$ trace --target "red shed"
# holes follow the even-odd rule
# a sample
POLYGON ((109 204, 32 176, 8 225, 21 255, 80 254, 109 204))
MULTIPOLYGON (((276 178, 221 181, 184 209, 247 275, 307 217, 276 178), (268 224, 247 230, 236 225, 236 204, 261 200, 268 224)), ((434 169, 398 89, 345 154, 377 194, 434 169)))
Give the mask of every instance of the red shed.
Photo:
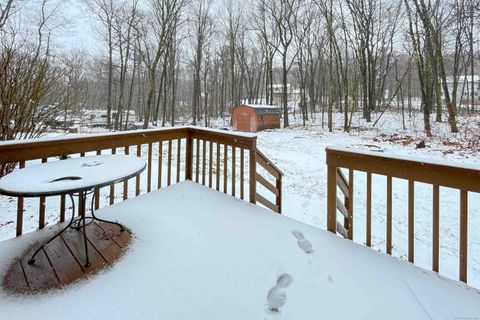
POLYGON ((257 132, 265 129, 280 128, 280 122, 281 110, 277 107, 269 105, 257 105, 243 104, 234 108, 232 112, 232 122, 233 130, 248 132, 257 132))

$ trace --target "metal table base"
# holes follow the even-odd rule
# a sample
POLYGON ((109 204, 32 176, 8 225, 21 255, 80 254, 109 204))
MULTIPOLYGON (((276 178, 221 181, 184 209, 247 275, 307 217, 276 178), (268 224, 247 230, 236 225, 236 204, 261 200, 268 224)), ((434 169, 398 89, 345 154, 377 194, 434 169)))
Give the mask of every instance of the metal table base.
POLYGON ((94 203, 94 198, 95 189, 91 189, 83 192, 73 193, 68 193, 72 203, 72 216, 67 226, 65 227, 37 249, 27 263, 31 265, 35 263, 35 256, 49 243, 59 236, 69 228, 74 229, 83 233, 84 242, 85 250, 85 262, 84 267, 90 267, 90 263, 88 251, 88 244, 89 240, 87 234, 86 226, 90 224, 95 221, 98 221, 111 224, 114 224, 120 227, 120 231, 123 232, 125 229, 120 223, 112 221, 101 219, 95 216, 94 203), (88 195, 92 195, 91 206, 90 211, 92 216, 86 216, 86 200, 88 195), (75 218, 75 203, 74 196, 79 196, 81 203, 79 203, 79 217, 75 218), (87 223, 85 222, 87 219, 91 220, 87 223))

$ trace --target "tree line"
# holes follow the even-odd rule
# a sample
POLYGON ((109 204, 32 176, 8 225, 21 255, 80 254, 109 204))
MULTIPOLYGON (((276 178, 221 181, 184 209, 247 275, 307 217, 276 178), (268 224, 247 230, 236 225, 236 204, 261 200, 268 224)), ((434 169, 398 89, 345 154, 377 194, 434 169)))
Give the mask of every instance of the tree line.
POLYGON ((44 133, 50 118, 60 113, 65 119, 88 107, 106 109, 106 126, 115 130, 129 129, 131 111, 135 112, 145 128, 154 125, 175 125, 181 122, 209 126, 212 119, 229 116, 231 109, 241 103, 278 104, 283 111, 283 126, 289 127, 289 112, 303 119, 304 124, 312 117, 321 116, 321 124, 333 131, 333 114, 342 114, 344 131, 350 130, 353 114, 359 112, 367 122, 376 121, 387 111, 394 108, 402 111, 402 116, 418 107, 423 113, 425 133, 431 136, 431 121, 447 121, 452 132, 458 132, 457 121, 459 94, 466 100, 466 112, 475 112, 479 85, 471 80, 466 91, 459 80, 461 76, 474 78, 480 66, 480 0, 245 0, 87 0, 84 8, 91 17, 91 23, 101 50, 93 53, 79 47, 66 49, 53 45, 65 29, 61 1, 45 0, 33 4, 27 0, 6 0, 0 6, 0 104, 0 135, 3 140, 34 137, 44 133), (290 104, 289 84, 298 89, 297 103, 290 104), (24 11, 31 12, 26 20, 24 11))

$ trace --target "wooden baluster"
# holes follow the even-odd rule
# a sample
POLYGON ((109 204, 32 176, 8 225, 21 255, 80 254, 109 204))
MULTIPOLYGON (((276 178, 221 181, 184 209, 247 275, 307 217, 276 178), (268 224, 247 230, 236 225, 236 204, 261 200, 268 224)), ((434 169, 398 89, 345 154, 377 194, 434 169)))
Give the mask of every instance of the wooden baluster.
POLYGON ((224 175, 223 188, 224 188, 223 192, 226 193, 227 193, 227 189, 228 173, 228 147, 225 143, 224 148, 224 173, 223 171, 224 175))
POLYGON ((282 212, 282 175, 280 175, 278 179, 276 181, 276 188, 278 192, 278 194, 276 197, 276 204, 278 207, 278 213, 281 214, 282 212))
POLYGON ((220 157, 221 159, 220 150, 220 145, 221 144, 217 143, 217 147, 216 172, 216 190, 219 191, 220 189, 220 157))
POLYGON ((200 167, 199 169, 200 161, 199 163, 200 157, 200 150, 199 152, 200 147, 200 143, 199 139, 196 139, 196 165, 195 180, 198 184, 199 183, 199 179, 200 167))
POLYGON ((392 177, 388 175, 387 180, 387 201, 386 232, 386 252, 391 255, 392 251, 392 177))
POLYGON ((186 144, 185 169, 185 180, 189 180, 192 181, 193 175, 193 140, 191 136, 188 136, 186 140, 186 144))
POLYGON ((256 140, 254 140, 249 151, 249 197, 250 203, 255 204, 256 204, 256 180, 255 176, 257 171, 256 168, 256 140))
MULTIPOLYGON (((140 175, 137 175, 135 178, 136 181, 135 186, 135 194, 137 197, 140 193, 140 175)), ((137 153, 136 153, 138 157, 141 157, 141 145, 137 145, 136 150, 137 148, 137 153)))
POLYGON ((354 187, 354 171, 351 169, 349 169, 349 184, 348 195, 349 199, 348 204, 348 216, 349 214, 348 223, 349 223, 348 228, 348 238, 353 241, 353 234, 354 234, 353 230, 354 226, 353 215, 354 205, 353 207, 354 187))
POLYGON ((202 147, 202 185, 205 185, 206 175, 206 140, 203 140, 202 147))
MULTIPOLYGON (((22 235, 23 231, 23 218, 24 202, 24 198, 20 196, 17 200, 17 217, 16 232, 16 236, 18 236, 22 235)), ((19 164, 19 168, 22 169, 25 167, 25 161, 21 161, 19 164)))
POLYGON ((168 143, 168 150, 167 169, 167 186, 170 186, 171 184, 172 158, 172 140, 169 140, 168 143))
POLYGON ((244 159, 244 149, 242 148, 240 148, 240 197, 243 201, 244 197, 244 164, 245 166, 244 159))
MULTIPOLYGON (((115 194, 115 184, 111 184, 110 186, 109 203, 110 205, 114 204, 115 194)), ((116 148, 112 148, 111 153, 113 155, 117 154, 116 153, 116 148)))
POLYGON ((414 263, 414 181, 408 181, 408 260, 413 263, 414 263))
POLYGON ((177 142, 177 160, 176 181, 177 183, 180 182, 180 172, 181 154, 181 139, 178 139, 177 142))
POLYGON ((328 165, 327 170, 327 230, 333 233, 337 233, 337 200, 337 167, 330 165, 328 165))
MULTIPOLYGON (((94 207, 95 209, 99 209, 100 203, 100 190, 99 188, 95 188, 94 197, 94 207)), ((101 155, 101 150, 97 150, 96 153, 96 155, 101 155)))
POLYGON ((152 142, 148 143, 148 151, 147 158, 148 156, 147 171, 147 192, 150 192, 151 190, 151 186, 152 168, 152 142))
MULTIPOLYGON (((45 226, 45 213, 46 199, 43 195, 41 198, 40 196, 39 209, 39 229, 43 229, 45 226)), ((47 162, 47 158, 43 158, 41 161, 42 163, 46 163, 47 162)))
POLYGON ((433 228, 432 233, 432 270, 438 272, 439 272, 439 186, 435 185, 433 187, 433 219, 432 224, 433 228))
POLYGON ((232 178, 231 185, 231 189, 232 187, 231 193, 234 198, 236 195, 236 173, 236 150, 235 146, 232 146, 232 175, 231 180, 232 178))
POLYGON ((468 247, 468 192, 464 190, 460 190, 460 229, 459 249, 460 253, 459 258, 459 280, 466 283, 467 281, 467 267, 468 259, 467 261, 468 253, 467 251, 468 247))
POLYGON ((209 143, 209 184, 208 184, 211 189, 213 185, 213 176, 212 178, 213 168, 212 160, 213 154, 213 143, 211 140, 209 143))
MULTIPOLYGON (((125 180, 123 184, 123 200, 124 200, 128 199, 128 180, 125 180)), ((127 155, 129 154, 129 146, 126 146, 125 149, 124 153, 127 155)))
POLYGON ((157 189, 160 189, 162 185, 162 180, 163 158, 163 141, 160 141, 159 144, 159 151, 158 168, 157 187, 157 189))
POLYGON ((371 247, 371 220, 372 215, 371 215, 372 193, 372 174, 369 172, 367 172, 367 187, 366 198, 367 196, 366 203, 366 246, 371 247))

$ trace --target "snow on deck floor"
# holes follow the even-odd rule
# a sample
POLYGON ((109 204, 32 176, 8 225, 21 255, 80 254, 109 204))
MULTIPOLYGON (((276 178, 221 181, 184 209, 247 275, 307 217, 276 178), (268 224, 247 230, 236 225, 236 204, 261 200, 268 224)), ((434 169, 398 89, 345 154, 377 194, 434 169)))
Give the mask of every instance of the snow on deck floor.
MULTIPOLYGON (((191 182, 183 182, 98 211, 100 217, 115 218, 130 227, 135 236, 130 250, 112 268, 63 290, 32 296, 8 296, 0 290, 0 318, 36 319, 256 319, 444 319, 480 317, 480 293, 462 284, 441 278, 437 275, 305 224, 290 219, 191 182), (286 293, 286 303, 278 314, 268 312, 267 294, 276 283, 278 276, 285 273, 292 277, 292 284, 279 291, 286 293), (300 231, 313 246, 314 252, 308 255, 300 249, 292 231, 300 231)), ((45 230, 32 233, 0 243, 0 275, 5 272, 10 261, 29 243, 50 232, 45 230)))

